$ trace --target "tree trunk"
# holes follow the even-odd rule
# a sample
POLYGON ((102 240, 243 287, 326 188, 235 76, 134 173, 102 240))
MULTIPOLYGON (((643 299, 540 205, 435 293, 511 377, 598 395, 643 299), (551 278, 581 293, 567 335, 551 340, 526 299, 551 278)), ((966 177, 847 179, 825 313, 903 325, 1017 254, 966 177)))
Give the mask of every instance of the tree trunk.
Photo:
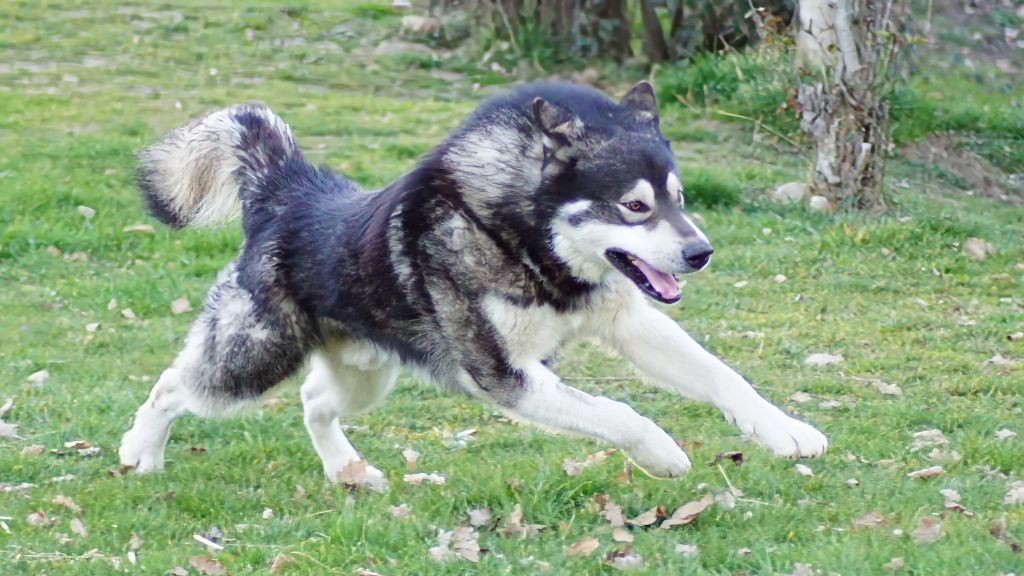
POLYGON ((840 208, 868 210, 884 209, 886 204, 882 191, 887 148, 888 110, 880 98, 883 91, 876 73, 887 68, 895 53, 891 48, 891 34, 879 34, 890 29, 891 0, 801 0, 799 7, 799 29, 797 43, 797 62, 807 75, 799 88, 798 101, 801 107, 801 128, 814 140, 817 156, 812 179, 813 188, 840 208))
POLYGON ((640 0, 640 6, 643 29, 643 40, 644 50, 650 62, 664 62, 669 60, 671 56, 661 25, 660 21, 651 0, 640 0))

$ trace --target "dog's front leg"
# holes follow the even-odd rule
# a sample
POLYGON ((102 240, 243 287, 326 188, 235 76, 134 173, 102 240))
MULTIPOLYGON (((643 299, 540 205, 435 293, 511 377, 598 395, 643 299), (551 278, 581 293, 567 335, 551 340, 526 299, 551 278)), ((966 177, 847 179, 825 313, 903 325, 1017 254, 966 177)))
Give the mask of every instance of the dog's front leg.
POLYGON ((597 326, 604 339, 659 385, 675 390, 688 397, 713 404, 746 435, 782 457, 813 457, 821 455, 827 449, 827 439, 815 428, 791 417, 759 395, 745 379, 697 343, 675 321, 653 308, 637 294, 624 309, 619 310, 597 326))
POLYGON ((641 468, 652 476, 668 478, 683 476, 691 467, 688 457, 674 440, 651 420, 640 415, 628 405, 605 397, 595 396, 562 383, 558 377, 541 363, 535 362, 512 372, 509 376, 481 383, 479 371, 471 383, 486 391, 502 409, 514 417, 546 428, 601 440, 621 449, 641 468))

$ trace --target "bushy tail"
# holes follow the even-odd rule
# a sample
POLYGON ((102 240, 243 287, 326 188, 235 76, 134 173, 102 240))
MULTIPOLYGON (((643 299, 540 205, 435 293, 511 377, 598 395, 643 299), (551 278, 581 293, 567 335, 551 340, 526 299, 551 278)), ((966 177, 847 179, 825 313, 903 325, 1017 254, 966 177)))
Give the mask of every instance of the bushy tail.
POLYGON ((237 217, 245 204, 268 192, 261 187, 272 170, 294 157, 302 159, 289 127, 264 104, 248 103, 215 111, 167 134, 160 142, 149 147, 141 154, 138 181, 144 201, 150 213, 159 220, 173 227, 213 225, 237 217))

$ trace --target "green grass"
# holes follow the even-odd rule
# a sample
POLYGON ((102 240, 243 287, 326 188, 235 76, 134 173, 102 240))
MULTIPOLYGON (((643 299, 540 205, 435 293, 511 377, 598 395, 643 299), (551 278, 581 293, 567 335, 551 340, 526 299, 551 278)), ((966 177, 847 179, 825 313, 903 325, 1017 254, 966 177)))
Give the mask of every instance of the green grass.
MULTIPOLYGON (((689 278, 682 303, 668 309, 692 334, 750 378, 767 397, 823 428, 832 444, 810 479, 741 438, 714 410, 641 385, 621 361, 586 343, 566 350, 556 369, 583 388, 629 402, 687 444, 695 468, 685 480, 620 479, 621 455, 571 478, 560 470, 563 458, 581 459, 605 446, 512 425, 487 405, 442 394, 405 376, 385 406, 351 422, 368 428, 351 439, 392 481, 387 494, 351 493, 326 485, 302 425, 295 380, 280 389, 283 404, 261 406, 241 417, 220 420, 182 419, 173 430, 165 473, 144 477, 114 475, 117 443, 133 412, 182 342, 190 315, 171 315, 170 302, 185 294, 195 307, 220 266, 233 257, 241 237, 238 229, 124 234, 124 226, 147 222, 131 184, 134 153, 164 131, 214 106, 255 99, 267 102, 290 122, 308 155, 375 187, 401 174, 475 105, 474 76, 439 78, 414 61, 372 55, 373 47, 398 30, 400 17, 376 4, 292 2, 286 12, 268 1, 223 8, 191 1, 148 7, 102 2, 0 5, 0 348, 0 399, 15 399, 6 421, 18 424, 22 440, 0 440, 0 483, 34 483, 25 492, 0 492, 0 574, 98 574, 114 572, 110 557, 130 572, 160 574, 206 551, 191 537, 216 525, 227 534, 219 558, 230 574, 266 573, 268 560, 285 553, 283 574, 354 573, 359 566, 384 574, 537 574, 542 560, 553 574, 613 574, 600 557, 617 548, 607 524, 586 503, 603 492, 632 516, 659 504, 669 509, 728 486, 712 459, 721 450, 743 450, 747 462, 724 472, 747 497, 733 509, 711 508, 689 527, 632 531, 649 574, 788 574, 799 561, 827 573, 874 574, 896 556, 915 574, 994 574, 1021 570, 1023 558, 989 533, 993 521, 1002 520, 1012 540, 1024 541, 1024 508, 1001 505, 1008 483, 1024 474, 1024 362, 1007 368, 982 364, 995 355, 1024 360, 1024 341, 1008 342, 1006 335, 1024 329, 1023 210, 970 198, 918 194, 921 182, 912 176, 898 213, 885 218, 827 217, 750 201, 731 208, 700 209, 717 254, 709 271, 689 278), (501 522, 518 503, 527 521, 548 526, 538 538, 518 541, 481 528, 482 562, 433 563, 426 555, 438 532, 467 523, 466 508, 489 507, 501 522), (908 450, 914 431, 941 429, 960 456, 939 479, 909 480, 905 473, 934 464, 926 452, 908 450), (403 486, 404 446, 423 453, 416 470, 444 474, 445 486, 403 486), (907 535, 924 516, 941 522, 944 536, 934 544, 915 543, 907 535), (989 240, 999 251, 982 263, 967 259, 959 247, 972 235, 989 240), (957 488, 973 518, 944 511, 939 488, 957 488), (591 557, 567 558, 562 548, 590 534, 602 544, 591 557), (808 353, 842 353, 842 365, 817 369, 801 364, 808 353), (851 530, 851 521, 875 510, 886 518, 879 530, 851 530), (902 386, 904 396, 884 396, 858 378, 876 378, 902 386), (71 440, 87 440, 103 452, 86 459, 63 447, 71 440), (132 530, 144 540, 134 568, 126 558, 132 530), (464 448, 452 444, 450 435, 473 427, 477 432, 464 448), (392 519, 386 508, 402 502, 413 510, 405 520, 392 519), (78 515, 51 502, 60 493, 83 507, 78 515), (698 544, 696 559, 675 554, 676 543, 698 544), (55 523, 30 527, 26 517, 40 510, 55 523), (998 442, 993 433, 1004 426, 1022 435, 998 442), (52 376, 37 386, 25 378, 43 368, 52 376), (78 516, 90 532, 84 539, 69 528, 78 516), (797 390, 814 395, 810 404, 789 400, 797 390), (77 212, 79 204, 97 210, 89 221, 77 212), (21 453, 30 444, 46 448, 39 456, 21 453), (132 308, 138 319, 123 319, 121 308, 132 308)), ((797 178, 806 167, 800 158, 778 154, 732 130, 684 125, 685 114, 667 109, 661 120, 694 187, 703 173, 749 191, 797 178)))

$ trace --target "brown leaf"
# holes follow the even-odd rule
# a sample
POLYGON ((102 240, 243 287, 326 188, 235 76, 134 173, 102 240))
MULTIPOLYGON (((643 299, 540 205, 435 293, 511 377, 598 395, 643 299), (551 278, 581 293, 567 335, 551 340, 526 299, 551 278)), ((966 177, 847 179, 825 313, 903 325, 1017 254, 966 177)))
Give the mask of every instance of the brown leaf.
POLYGON ((37 511, 29 514, 26 518, 26 521, 29 526, 36 527, 42 527, 52 524, 52 520, 47 517, 45 513, 41 511, 37 511))
POLYGON ((884 517, 878 512, 873 511, 868 513, 865 515, 852 521, 851 524, 854 529, 862 528, 871 529, 877 529, 884 523, 884 517))
POLYGON ((944 474, 944 469, 940 466, 933 466, 908 473, 906 477, 913 479, 925 479, 935 477, 944 474))
POLYGON ((988 242, 982 239, 971 237, 966 240, 963 247, 964 253, 969 257, 977 261, 982 261, 986 259, 988 255, 996 254, 996 248, 988 242))
POLYGON ((470 527, 463 526, 453 530, 451 542, 454 552, 465 559, 475 563, 479 562, 481 549, 480 549, 478 541, 479 534, 470 527))
POLYGON ((8 423, 0 419, 0 438, 16 439, 20 438, 17 433, 17 425, 8 423))
POLYGON ((171 576, 189 576, 188 570, 180 566, 174 566, 167 572, 171 576))
POLYGON ((62 495, 58 495, 53 498, 52 503, 62 506, 68 509, 77 514, 81 512, 81 507, 74 503, 72 499, 66 496, 62 495))
POLYGON ((915 542, 924 543, 932 543, 938 540, 941 535, 941 524, 936 523, 934 519, 930 517, 922 517, 916 528, 912 531, 911 536, 915 542))
POLYGON ((189 564, 202 574, 210 576, 219 576, 225 574, 225 570, 219 561, 205 556, 194 556, 189 559, 189 564))
POLYGON ((814 576, 815 573, 811 565, 797 562, 798 563, 794 563, 793 570, 790 576, 814 576))
POLYGON ((814 366, 820 367, 843 362, 844 359, 842 355, 835 355, 828 353, 815 353, 810 355, 804 360, 804 364, 814 366))
POLYGON ((390 506, 388 510, 392 517, 400 519, 408 516, 410 512, 410 508, 405 504, 403 503, 397 506, 390 506))
POLYGON ((129 308, 125 308, 120 311, 122 317, 128 320, 133 320, 137 318, 136 314, 129 308))
POLYGON ((363 460, 352 460, 336 473, 336 481, 349 487, 355 487, 366 481, 366 473, 368 465, 367 461, 363 460))
POLYGON ((177 315, 183 314, 192 310, 192 308, 187 297, 188 296, 182 296, 172 301, 170 306, 172 314, 177 315))
POLYGON ((146 224, 135 224, 123 228, 123 233, 134 233, 151 234, 155 233, 154 227, 150 225, 146 224))
POLYGON ((714 504, 714 498, 713 494, 706 494, 699 500, 690 502, 683 505, 676 509, 671 516, 662 523, 660 527, 663 529, 668 529, 676 526, 689 524, 693 521, 704 511, 709 507, 714 504))
POLYGON ((631 546, 627 544, 623 550, 614 550, 605 555, 604 559, 604 563, 616 569, 621 570, 641 569, 645 566, 642 557, 634 553, 631 546))
POLYGON ((92 208, 84 205, 80 205, 76 208, 80 214, 88 220, 92 219, 96 215, 96 211, 92 208))
POLYGON ((411 472, 415 467, 420 457, 420 453, 415 450, 408 447, 402 450, 402 454, 407 463, 407 470, 411 472))
POLYGON ((624 526, 625 522, 621 506, 614 503, 609 500, 605 505, 602 511, 601 516, 607 520, 610 523, 612 527, 617 527, 624 526))
POLYGON ((1008 490, 1001 503, 1005 506, 1014 506, 1024 504, 1024 481, 1014 481, 1008 486, 1008 490))
POLYGON ((794 464, 794 468, 798 474, 804 477, 813 477, 813 470, 807 466, 803 464, 794 464))
POLYGON ((584 556, 588 556, 598 548, 600 544, 598 540, 589 536, 587 536, 569 546, 563 548, 564 554, 569 557, 584 556))
POLYGON ((699 549, 697 545, 685 544, 680 543, 675 545, 675 552, 685 557, 692 557, 698 555, 699 549))
POLYGON ((467 513, 469 517, 469 522, 472 527, 479 527, 488 524, 491 520, 491 511, 487 508, 481 508, 479 509, 468 509, 467 513))
POLYGON ((666 516, 665 510, 660 506, 657 506, 642 513, 634 518, 627 520, 628 523, 632 525, 644 527, 652 524, 658 520, 658 518, 662 518, 666 516))
POLYGON ((901 570, 904 566, 904 561, 902 557, 894 557, 887 563, 883 564, 883 569, 887 571, 897 571, 901 570))
POLYGON ((426 483, 429 484, 441 485, 445 484, 445 478, 439 474, 433 473, 428 474, 424 473, 416 473, 414 474, 405 474, 403 477, 404 482, 411 484, 418 485, 426 483))
POLYGON ((615 527, 612 532, 612 536, 613 540, 617 542, 630 543, 634 541, 634 536, 630 532, 630 531, 623 527, 615 527))
POLYGON ((569 476, 576 476, 580 474, 584 468, 582 463, 571 460, 573 459, 566 458, 563 462, 562 467, 563 471, 569 476))
POLYGON ((79 518, 73 518, 70 522, 70 528, 74 533, 83 538, 88 538, 88 532, 83 523, 79 518))
POLYGON ((139 550, 144 544, 144 542, 138 535, 135 531, 131 531, 130 535, 129 546, 131 550, 139 550))
POLYGON ((523 523, 523 515, 520 504, 517 503, 513 510, 509 515, 501 529, 501 534, 506 537, 513 537, 530 538, 535 536, 546 527, 544 525, 523 523))

